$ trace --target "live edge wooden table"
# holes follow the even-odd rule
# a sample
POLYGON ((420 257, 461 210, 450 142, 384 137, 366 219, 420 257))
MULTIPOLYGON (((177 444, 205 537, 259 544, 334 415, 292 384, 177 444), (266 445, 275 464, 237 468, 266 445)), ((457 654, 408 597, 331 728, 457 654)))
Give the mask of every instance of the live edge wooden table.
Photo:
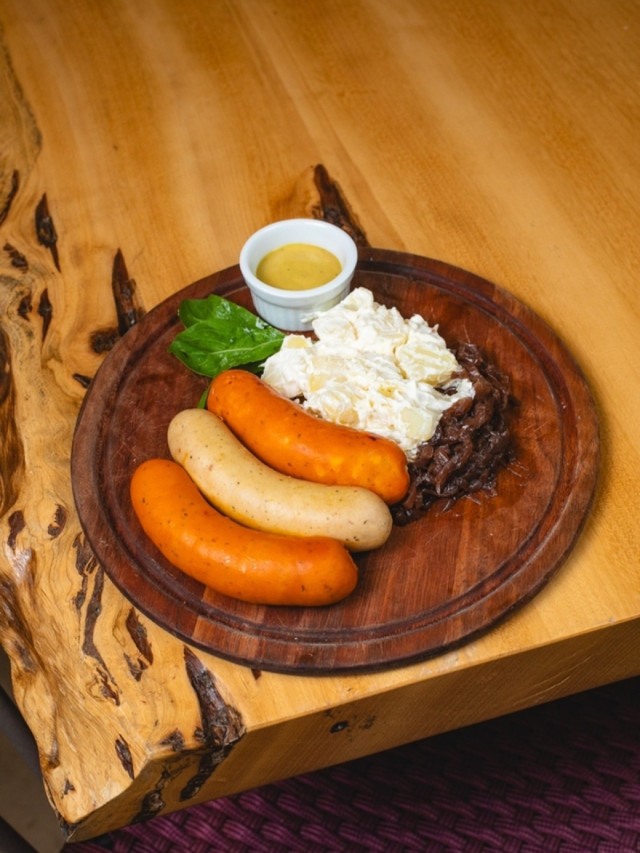
POLYGON ((195 0, 77 4, 54 0, 1 0, 0 5, 0 351, 1 490, 0 639, 11 660, 15 698, 37 741, 46 790, 68 838, 78 840, 132 822, 547 701, 640 673, 640 452, 640 298, 640 6, 632 0, 542 0, 532 4, 456 2, 199 2, 195 0), (584 460, 600 471, 584 517, 547 583, 484 632, 421 658, 372 671, 278 672, 208 651, 165 628, 130 601, 93 554, 75 508, 70 464, 73 435, 81 405, 103 361, 115 355, 157 304, 184 288, 235 266, 242 242, 257 226, 288 216, 323 216, 351 229, 363 250, 438 260, 496 286, 548 327, 580 366, 598 427, 584 460))

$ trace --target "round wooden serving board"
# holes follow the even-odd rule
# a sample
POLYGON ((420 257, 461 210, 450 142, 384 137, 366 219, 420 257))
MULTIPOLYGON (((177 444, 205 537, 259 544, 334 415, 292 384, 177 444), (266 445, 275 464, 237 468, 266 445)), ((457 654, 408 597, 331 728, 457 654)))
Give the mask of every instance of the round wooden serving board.
POLYGON ((319 673, 373 670, 418 660, 459 643, 489 628, 541 588, 571 549, 589 509, 598 473, 598 425, 590 392, 574 360, 547 325, 513 296, 478 276, 435 260, 383 250, 362 249, 353 285, 371 288, 377 301, 398 308, 405 317, 417 313, 438 327, 450 346, 464 340, 476 343, 511 379, 513 393, 519 403, 512 421, 517 461, 499 475, 497 496, 486 494, 463 499, 448 510, 435 505, 420 521, 395 529, 384 548, 357 557, 361 575, 356 592, 345 601, 327 608, 258 607, 219 596, 171 566, 143 535, 129 502, 129 479, 135 467, 150 456, 169 456, 166 440, 167 424, 178 410, 196 405, 208 381, 191 373, 166 351, 181 327, 176 311, 184 298, 202 298, 213 292, 251 308, 251 299, 236 266, 196 282, 157 306, 119 342, 100 368, 86 396, 76 427, 72 459, 72 480, 80 520, 98 560, 116 584, 136 606, 170 632, 203 649, 248 666, 286 672, 319 673))

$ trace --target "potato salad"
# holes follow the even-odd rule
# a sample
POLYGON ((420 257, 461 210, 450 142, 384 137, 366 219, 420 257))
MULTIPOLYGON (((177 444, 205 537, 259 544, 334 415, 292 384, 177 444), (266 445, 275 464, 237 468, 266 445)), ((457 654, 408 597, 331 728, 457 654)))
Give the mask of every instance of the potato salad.
POLYGON ((300 398, 304 407, 324 419, 374 433, 395 441, 411 460, 419 447, 433 436, 442 413, 460 398, 474 396, 473 387, 468 379, 454 377, 460 366, 436 327, 432 327, 419 314, 405 320, 398 310, 375 303, 371 290, 356 288, 340 304, 312 316, 312 327, 317 340, 297 334, 286 335, 280 350, 266 360, 262 379, 275 390, 291 399, 300 398))

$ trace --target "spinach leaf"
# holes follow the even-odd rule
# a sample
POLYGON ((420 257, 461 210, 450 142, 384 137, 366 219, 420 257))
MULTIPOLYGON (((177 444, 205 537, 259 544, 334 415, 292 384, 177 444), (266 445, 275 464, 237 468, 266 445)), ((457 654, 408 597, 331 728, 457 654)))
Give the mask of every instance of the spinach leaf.
POLYGON ((204 299, 184 300, 179 307, 178 315, 186 328, 174 338, 168 350, 194 372, 212 378, 224 370, 241 366, 258 373, 265 359, 279 350, 285 335, 246 309, 213 293, 204 299))

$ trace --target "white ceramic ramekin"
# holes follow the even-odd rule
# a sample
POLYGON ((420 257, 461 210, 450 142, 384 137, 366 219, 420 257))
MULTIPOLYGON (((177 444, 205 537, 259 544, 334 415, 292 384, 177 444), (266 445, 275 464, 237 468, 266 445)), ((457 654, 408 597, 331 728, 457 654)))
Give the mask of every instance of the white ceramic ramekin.
POLYGON ((307 316, 316 310, 326 310, 339 302, 348 294, 358 257, 357 246, 351 237, 341 228, 321 220, 300 218, 274 222, 260 229, 250 236, 242 248, 239 261, 241 273, 250 291, 257 314, 271 325, 285 331, 306 331, 312 328, 307 316), (285 290, 270 286, 256 277, 256 270, 260 261, 268 253, 288 243, 303 243, 315 245, 332 252, 340 261, 342 268, 340 274, 329 282, 316 288, 301 291, 285 290))

